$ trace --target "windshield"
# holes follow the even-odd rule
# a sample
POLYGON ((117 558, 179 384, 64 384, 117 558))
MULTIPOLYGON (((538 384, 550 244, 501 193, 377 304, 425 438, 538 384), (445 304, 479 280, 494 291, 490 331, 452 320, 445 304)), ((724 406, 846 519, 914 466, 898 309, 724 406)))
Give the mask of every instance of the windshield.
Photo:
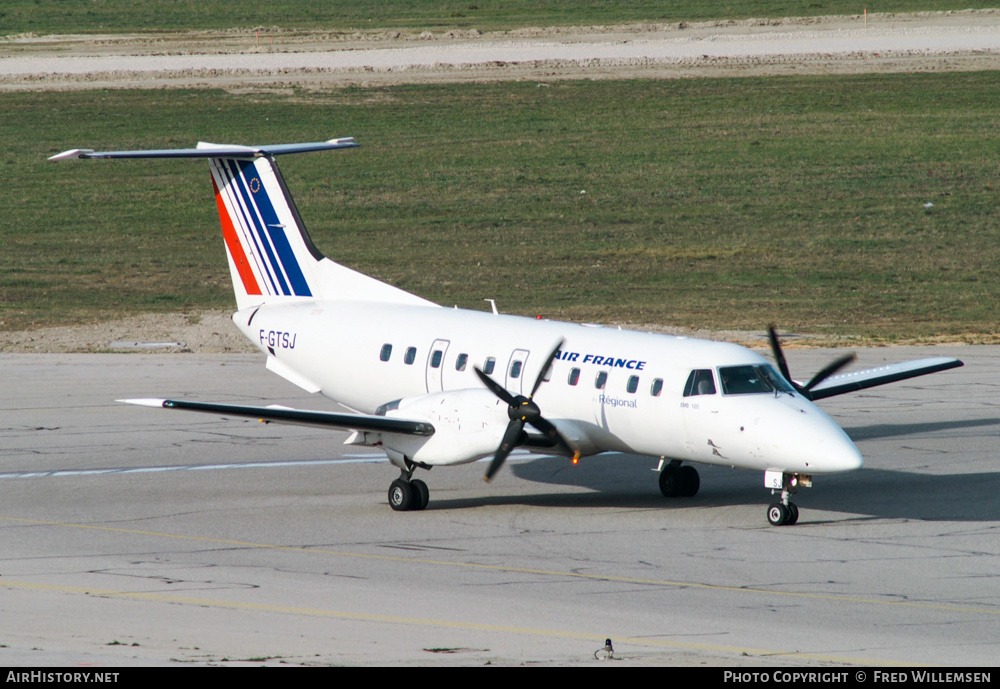
POLYGON ((719 370, 720 377, 724 394, 730 395, 775 392, 794 392, 794 388, 769 364, 722 367, 719 370))

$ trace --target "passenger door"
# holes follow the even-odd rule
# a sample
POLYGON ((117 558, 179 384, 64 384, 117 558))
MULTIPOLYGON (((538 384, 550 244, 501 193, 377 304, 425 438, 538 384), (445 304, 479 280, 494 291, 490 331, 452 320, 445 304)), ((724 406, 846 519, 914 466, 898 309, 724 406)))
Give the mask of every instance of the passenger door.
POLYGON ((427 361, 426 370, 426 382, 427 392, 439 392, 443 390, 443 374, 445 357, 450 343, 450 340, 438 339, 431 346, 427 361))
POLYGON ((524 349, 515 349, 511 356, 506 369, 505 378, 505 388, 516 394, 523 394, 523 382, 528 357, 530 352, 524 349))

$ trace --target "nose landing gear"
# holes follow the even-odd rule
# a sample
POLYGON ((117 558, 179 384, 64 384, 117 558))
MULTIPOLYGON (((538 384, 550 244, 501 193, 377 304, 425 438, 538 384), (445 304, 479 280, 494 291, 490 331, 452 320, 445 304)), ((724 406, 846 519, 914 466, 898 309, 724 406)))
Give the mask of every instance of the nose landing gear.
POLYGON ((780 491, 781 497, 779 501, 770 505, 767 512, 768 521, 772 526, 793 525, 799 520, 799 508, 790 501, 790 497, 800 486, 807 487, 812 485, 811 476, 792 473, 786 474, 775 471, 767 471, 765 475, 765 485, 772 489, 772 495, 780 491))

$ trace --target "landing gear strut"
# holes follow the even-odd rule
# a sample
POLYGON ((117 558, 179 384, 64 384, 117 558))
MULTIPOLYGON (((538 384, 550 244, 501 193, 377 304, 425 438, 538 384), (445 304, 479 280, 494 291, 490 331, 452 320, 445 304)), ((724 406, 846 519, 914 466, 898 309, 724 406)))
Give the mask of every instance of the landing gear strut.
POLYGON ((811 476, 795 474, 783 474, 779 472, 765 472, 765 485, 771 488, 773 494, 780 492, 780 500, 770 505, 767 512, 768 521, 772 526, 793 525, 799 520, 799 508, 790 501, 790 497, 800 486, 811 487, 811 476))
POLYGON ((673 460, 665 466, 662 458, 660 464, 659 486, 662 494, 666 497, 692 497, 696 495, 700 487, 700 476, 694 467, 686 465, 682 466, 680 461, 673 460))
POLYGON ((388 500, 391 507, 394 511, 424 510, 427 506, 429 501, 429 490, 425 482, 419 479, 411 479, 415 466, 407 462, 407 469, 402 469, 400 478, 392 482, 388 491, 388 500))

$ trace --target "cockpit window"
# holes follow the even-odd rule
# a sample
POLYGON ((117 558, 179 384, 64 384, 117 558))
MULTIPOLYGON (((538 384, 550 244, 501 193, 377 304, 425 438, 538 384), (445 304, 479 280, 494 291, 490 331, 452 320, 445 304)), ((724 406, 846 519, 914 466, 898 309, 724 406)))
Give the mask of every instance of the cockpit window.
POLYGON ((719 369, 723 391, 726 395, 749 394, 773 392, 793 392, 794 390, 788 382, 769 364, 753 365, 723 367, 719 369))
POLYGON ((716 388, 712 372, 709 368, 702 370, 695 370, 691 372, 685 386, 684 395, 686 397, 701 395, 712 395, 716 394, 716 388))

